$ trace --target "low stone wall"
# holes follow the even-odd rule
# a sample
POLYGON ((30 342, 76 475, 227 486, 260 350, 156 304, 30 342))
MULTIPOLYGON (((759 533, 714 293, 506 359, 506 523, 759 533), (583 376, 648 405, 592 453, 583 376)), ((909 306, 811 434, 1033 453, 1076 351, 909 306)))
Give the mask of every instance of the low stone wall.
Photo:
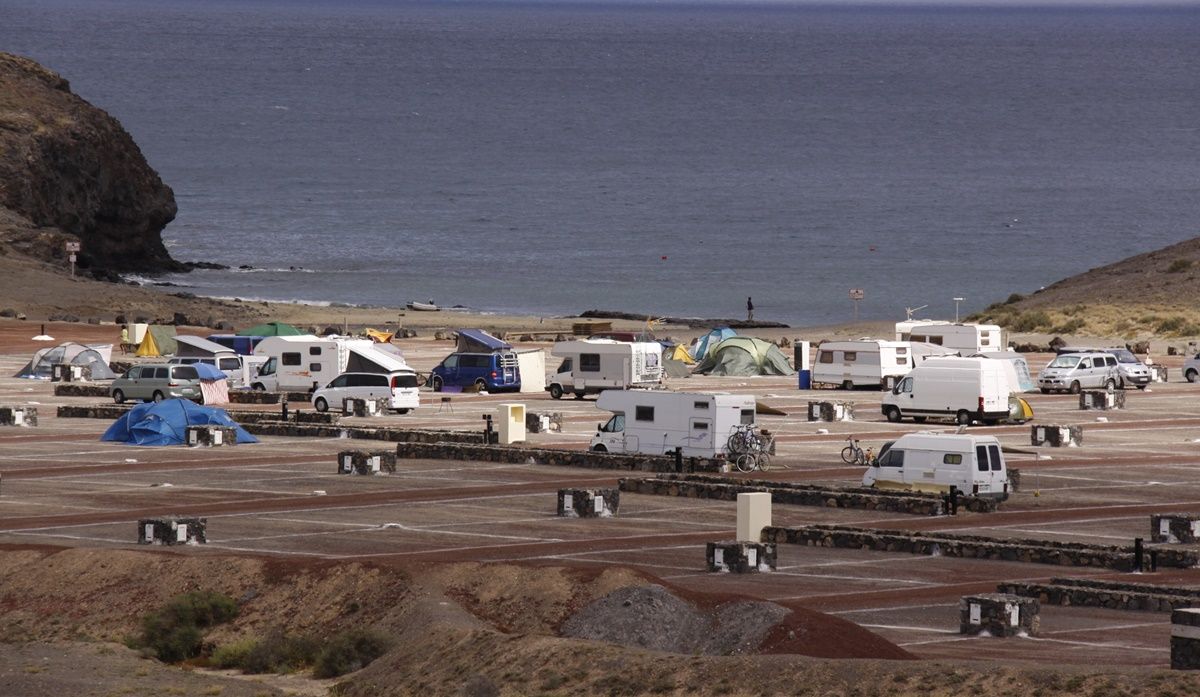
POLYGON ((56 413, 58 418, 82 418, 105 419, 114 419, 118 418, 130 409, 133 405, 124 405, 111 404, 107 405, 62 405, 58 407, 56 413))
POLYGON ((1194 609, 1180 609, 1172 612, 1171 619, 1171 669, 1192 670, 1200 669, 1200 610, 1194 609))
POLYGON ((1102 390, 1098 391, 1082 391, 1079 395, 1079 410, 1116 410, 1125 408, 1126 400, 1126 390, 1117 390, 1111 391, 1102 390))
POLYGON ((54 396, 80 397, 96 397, 109 398, 110 385, 107 383, 56 383, 54 386, 54 396))
POLYGON ((605 488, 601 489, 559 489, 557 499, 557 515, 561 517, 610 517, 619 511, 620 499, 620 492, 616 489, 605 488))
MULTIPOLYGON (((1006 540, 978 536, 908 531, 889 531, 841 526, 814 525, 797 528, 769 527, 763 530, 764 541, 836 548, 846 548, 928 555, 938 554, 950 557, 972 558, 1065 566, 1085 566, 1127 571, 1132 569, 1134 548, 1024 539, 1006 540)), ((1195 551, 1156 547, 1159 567, 1188 568, 1195 566, 1200 559, 1195 551)))
POLYGON ((854 420, 854 404, 850 402, 824 402, 810 401, 807 405, 807 418, 809 422, 820 421, 824 422, 849 421, 854 420))
POLYGON ((237 445, 237 433, 234 427, 209 424, 202 425, 188 425, 186 429, 185 444, 194 447, 210 447, 233 446, 237 445))
POLYGON ((1151 542, 1158 543, 1173 543, 1194 544, 1200 536, 1200 514, 1192 513, 1174 513, 1170 514, 1151 514, 1151 542))
POLYGON ((1037 599, 1002 593, 965 596, 960 599, 960 634, 976 635, 986 632, 994 637, 1011 637, 1022 633, 1032 636, 1038 635, 1040 624, 1040 607, 1037 599))
POLYGON ((157 545, 203 544, 207 542, 206 531, 207 518, 193 518, 170 517, 166 518, 140 519, 138 523, 138 543, 157 545))
MULTIPOLYGON (((517 446, 483 445, 441 442, 435 443, 402 442, 397 445, 397 456, 406 459, 425 459, 502 462, 518 464, 523 463, 586 468, 657 472, 674 472, 676 464, 673 457, 637 454, 633 455, 567 450, 533 448, 517 446)), ((700 458, 683 458, 682 465, 685 472, 720 472, 725 461, 700 458)))
POLYGON ((1031 444, 1035 446, 1045 445, 1053 447, 1066 447, 1082 445, 1083 435, 1083 428, 1079 425, 1055 425, 1045 424, 1031 426, 1031 444))
POLYGON ((391 451, 378 451, 352 450, 339 452, 338 457, 338 472, 342 474, 350 474, 369 475, 379 473, 396 473, 396 454, 391 451))
MULTIPOLYGON (((333 412, 301 411, 289 411, 287 423, 330 425, 338 424, 341 420, 341 414, 333 412)), ((264 412, 260 411, 228 411, 231 418, 243 425, 267 422, 283 422, 281 411, 264 412)))
MULTIPOLYGON (((632 493, 734 501, 739 493, 758 492, 770 493, 773 503, 795 505, 884 511, 920 515, 944 515, 947 511, 947 500, 941 496, 918 492, 883 492, 874 489, 825 487, 764 480, 752 480, 724 477, 672 474, 662 474, 655 478, 632 479, 628 478, 620 480, 620 490, 632 493)), ((998 504, 996 500, 977 497, 959 497, 960 508, 981 512, 995 511, 998 504)))
POLYGON ((38 412, 36 406, 14 406, 12 407, 0 407, 0 426, 33 427, 38 425, 38 412))
POLYGON ((251 390, 230 390, 230 403, 237 404, 277 404, 285 400, 290 403, 309 404, 312 396, 304 392, 270 392, 251 390))
POLYGON ((738 541, 724 541, 720 542, 708 542, 706 546, 706 565, 710 572, 752 573, 774 571, 777 567, 777 546, 772 543, 761 543, 738 541))
POLYGON ((1007 582, 997 585, 998 592, 1012 594, 1039 599, 1040 603, 1068 606, 1082 606, 1145 612, 1167 612, 1182 608, 1200 606, 1200 590, 1135 583, 1124 583, 1083 579, 1054 578, 1047 584, 1007 582))

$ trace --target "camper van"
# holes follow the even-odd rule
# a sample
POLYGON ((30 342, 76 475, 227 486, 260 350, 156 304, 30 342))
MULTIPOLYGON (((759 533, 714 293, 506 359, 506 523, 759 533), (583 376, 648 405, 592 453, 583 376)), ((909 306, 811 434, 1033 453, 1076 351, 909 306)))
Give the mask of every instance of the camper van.
POLYGON ((600 394, 596 402, 597 408, 613 413, 607 422, 599 425, 589 449, 597 452, 638 453, 659 455, 673 452, 680 447, 684 456, 713 458, 726 455, 728 438, 738 427, 755 425, 755 398, 749 395, 710 394, 671 392, 656 390, 607 390, 600 394))
POLYGON ((314 391, 319 387, 327 384, 344 372, 387 373, 398 370, 409 370, 408 366, 400 354, 379 348, 370 340, 331 337, 321 338, 311 335, 267 337, 257 344, 253 354, 267 358, 259 367, 251 386, 256 390, 277 391, 314 391))
POLYGON ((862 478, 862 485, 871 487, 942 493, 947 493, 952 485, 965 494, 1007 499, 1009 489, 1006 465, 999 441, 995 437, 957 434, 914 433, 901 436, 867 469, 862 478))
POLYGON ((909 320, 896 323, 896 341, 924 342, 946 347, 966 355, 983 352, 1002 351, 1006 349, 1002 329, 996 325, 984 325, 928 320, 909 320))
POLYGON ((816 386, 834 386, 850 390, 862 387, 870 387, 874 389, 890 389, 916 365, 930 357, 956 354, 954 350, 927 343, 868 339, 824 342, 818 346, 816 359, 812 372, 812 383, 816 386))
POLYGON ((1009 377, 1003 362, 979 358, 940 357, 928 359, 912 370, 882 401, 882 412, 890 422, 898 422, 905 417, 911 417, 919 423, 930 417, 950 418, 963 425, 978 420, 990 425, 1009 418, 1011 393, 1009 377))
POLYGON ((559 399, 566 393, 573 393, 578 400, 586 394, 612 390, 661 386, 663 373, 662 364, 662 345, 656 342, 621 342, 604 339, 558 342, 551 351, 552 355, 563 359, 556 372, 548 381, 547 388, 552 398, 559 399))

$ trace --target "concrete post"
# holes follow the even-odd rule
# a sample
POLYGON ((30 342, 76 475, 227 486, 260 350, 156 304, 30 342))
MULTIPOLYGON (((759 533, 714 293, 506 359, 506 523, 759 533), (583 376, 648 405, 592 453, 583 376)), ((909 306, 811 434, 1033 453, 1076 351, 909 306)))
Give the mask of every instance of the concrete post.
POLYGON ((760 542, 762 529, 771 526, 772 515, 771 504, 771 494, 764 492, 755 492, 751 493, 739 493, 737 497, 737 540, 741 542, 760 542))

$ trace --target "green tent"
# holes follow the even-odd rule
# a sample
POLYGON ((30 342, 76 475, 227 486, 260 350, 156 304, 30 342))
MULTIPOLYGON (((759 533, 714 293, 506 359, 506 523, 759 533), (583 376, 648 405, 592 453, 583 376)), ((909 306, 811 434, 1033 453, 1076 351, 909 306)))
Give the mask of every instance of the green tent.
POLYGON ((269 322, 263 324, 257 325, 248 329, 238 332, 238 336, 296 336, 306 334, 290 324, 278 322, 269 322))
POLYGON ((733 336, 709 347, 702 362, 695 368, 694 372, 712 375, 748 376, 755 375, 793 375, 794 371, 783 354, 773 343, 747 336, 733 336))

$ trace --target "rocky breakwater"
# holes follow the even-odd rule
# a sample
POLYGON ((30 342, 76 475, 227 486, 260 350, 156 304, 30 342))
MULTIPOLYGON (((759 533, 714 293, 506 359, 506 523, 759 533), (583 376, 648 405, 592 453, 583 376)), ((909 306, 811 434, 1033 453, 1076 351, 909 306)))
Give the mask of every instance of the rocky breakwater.
POLYGON ((27 58, 0 52, 0 246, 44 260, 66 261, 65 241, 79 241, 78 268, 97 277, 113 279, 118 271, 163 272, 188 268, 170 257, 162 241, 161 230, 175 218, 177 210, 173 192, 150 166, 134 141, 116 119, 71 92, 67 79, 27 58))

